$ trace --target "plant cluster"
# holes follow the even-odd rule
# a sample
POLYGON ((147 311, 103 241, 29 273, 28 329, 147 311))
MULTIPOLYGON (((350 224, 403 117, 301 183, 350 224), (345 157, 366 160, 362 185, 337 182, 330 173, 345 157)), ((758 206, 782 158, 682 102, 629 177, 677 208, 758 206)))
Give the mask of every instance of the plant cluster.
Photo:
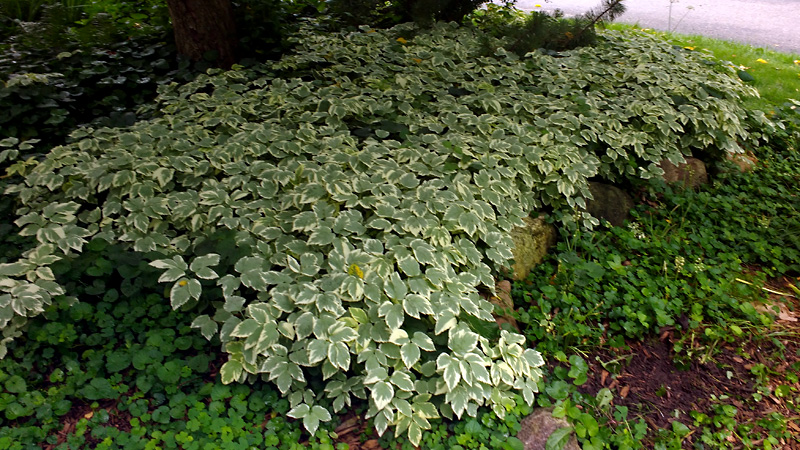
POLYGON ((562 51, 596 44, 597 40, 596 27, 612 21, 626 10, 621 0, 605 0, 598 9, 591 10, 580 16, 571 18, 564 18, 561 11, 557 9, 554 13, 534 12, 525 14, 508 5, 488 4, 486 10, 473 13, 471 22, 495 37, 503 39, 505 48, 521 57, 527 53, 541 49, 556 53, 562 51))
POLYGON ((42 318, 31 323, 27 331, 27 339, 12 347, 8 357, 0 361, 0 448, 15 450, 39 448, 43 442, 58 449, 91 447, 101 449, 136 448, 235 449, 256 447, 270 449, 293 450, 301 448, 334 450, 327 429, 309 438, 308 447, 300 446, 301 426, 285 419, 290 404, 266 384, 228 386, 221 383, 215 373, 222 362, 214 352, 209 352, 207 342, 190 327, 192 317, 169 309, 157 287, 158 273, 139 256, 99 241, 94 241, 78 259, 54 267, 54 272, 82 302, 74 304, 67 297, 61 297, 49 307, 42 318), (64 437, 59 435, 66 414, 79 415, 74 431, 64 437))
POLYGON ((760 298, 759 289, 736 280, 755 276, 756 285, 763 283, 763 276, 745 274, 745 266, 759 266, 765 275, 800 273, 800 239, 799 202, 796 194, 798 154, 790 151, 778 157, 774 150, 765 147, 756 152, 766 163, 762 169, 743 173, 730 168, 719 174, 713 187, 703 191, 676 191, 655 182, 653 205, 633 210, 633 221, 628 228, 616 227, 606 230, 564 236, 550 260, 537 268, 525 283, 516 283, 517 305, 523 308, 519 320, 531 324, 529 335, 542 349, 573 345, 580 346, 585 340, 608 339, 618 343, 624 338, 641 338, 663 327, 680 326, 684 331, 711 324, 733 324, 741 320, 764 324, 770 320, 754 308, 753 302, 760 298))
POLYGON ((165 43, 162 36, 149 36, 125 41, 104 47, 90 48, 74 48, 54 55, 50 49, 9 49, 0 63, 0 76, 6 80, 0 87, 0 121, 1 137, 24 139, 40 138, 39 148, 47 148, 64 142, 68 133, 80 125, 123 127, 131 125, 142 117, 137 114, 137 107, 155 98, 158 85, 170 80, 189 80, 198 71, 205 71, 210 63, 193 64, 175 59, 174 46, 165 43))
POLYGON ((749 137, 742 123, 747 114, 733 100, 750 91, 733 78, 709 70, 691 54, 649 39, 609 33, 601 51, 581 49, 557 59, 537 53, 521 59, 499 47, 493 56, 481 55, 482 34, 475 30, 442 24, 425 33, 407 24, 390 30, 302 35, 297 52, 272 65, 201 76, 182 86, 164 86, 156 107, 162 114, 125 129, 85 128, 71 134, 74 143, 54 148, 41 162, 24 169, 26 180, 7 189, 22 203, 16 225, 38 242, 17 261, 0 265, 0 314, 6 345, 20 333, 27 317, 41 314, 61 295, 74 295, 55 271, 56 263, 68 264, 88 245, 119 241, 162 271, 159 281, 170 284, 168 295, 172 308, 197 308, 192 324, 208 339, 218 336, 228 359, 220 370, 223 382, 268 379, 290 400, 289 416, 302 420, 310 433, 357 398, 369 399, 368 413, 380 434, 391 425, 417 445, 435 417, 476 416, 479 405, 489 405, 500 419, 515 403, 514 390, 530 405, 539 386, 541 355, 524 345, 523 336, 502 330, 497 340, 478 333, 492 324, 492 305, 478 294, 478 289, 493 290, 495 270, 507 266, 512 254, 509 232, 527 215, 544 207, 562 211, 584 206, 590 177, 613 179, 651 177, 664 157, 676 162, 695 150, 722 154, 749 137))

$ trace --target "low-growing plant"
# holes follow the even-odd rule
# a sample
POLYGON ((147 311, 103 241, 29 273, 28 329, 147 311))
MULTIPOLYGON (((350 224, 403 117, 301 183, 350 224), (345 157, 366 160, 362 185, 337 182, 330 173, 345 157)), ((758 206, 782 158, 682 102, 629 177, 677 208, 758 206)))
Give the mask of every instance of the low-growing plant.
POLYGON ((204 71, 209 66, 192 66, 188 61, 176 61, 174 47, 164 42, 164 35, 143 37, 101 47, 81 48, 69 45, 67 50, 56 54, 51 49, 15 48, 16 56, 0 64, 0 75, 5 80, 0 87, 0 129, 0 137, 11 137, 22 139, 40 138, 41 142, 37 147, 45 149, 64 142, 70 131, 80 125, 125 127, 132 124, 138 119, 137 108, 156 96, 156 87, 168 80, 189 80, 195 73, 204 71), (17 58, 23 61, 9 63, 17 58))
POLYGON ((663 158, 678 162, 693 150, 719 154, 738 150, 737 140, 746 140, 745 113, 731 100, 750 91, 733 78, 709 70, 691 54, 648 39, 606 34, 603 52, 582 49, 558 59, 537 53, 521 59, 499 47, 494 57, 481 56, 480 32, 442 23, 426 34, 408 24, 390 30, 301 35, 297 53, 269 66, 210 73, 184 85, 164 86, 158 104, 144 113, 160 113, 125 130, 91 127, 73 132, 73 144, 55 148, 8 191, 22 202, 16 225, 39 242, 18 261, 0 265, 0 312, 7 343, 22 330, 27 317, 38 315, 69 289, 54 273, 54 263, 68 263, 87 246, 111 242, 148 255, 150 265, 161 270, 172 308, 197 308, 193 324, 208 340, 218 336, 228 359, 220 371, 223 383, 270 380, 290 402, 289 416, 301 420, 311 433, 356 398, 369 399, 368 415, 381 435, 390 425, 417 445, 432 418, 473 416, 486 404, 502 419, 519 391, 527 404, 533 403, 543 361, 538 352, 525 346, 524 336, 503 330, 495 343, 479 333, 493 325, 492 305, 478 294, 478 289, 493 290, 495 274, 512 259, 510 231, 528 215, 545 207, 564 212, 585 206, 590 176, 618 179, 654 176, 663 158))

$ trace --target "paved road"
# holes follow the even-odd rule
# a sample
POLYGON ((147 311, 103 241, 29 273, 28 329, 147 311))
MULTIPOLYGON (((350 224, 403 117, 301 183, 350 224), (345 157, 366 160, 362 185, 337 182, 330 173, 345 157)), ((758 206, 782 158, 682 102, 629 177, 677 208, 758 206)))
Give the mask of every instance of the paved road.
MULTIPOLYGON (((663 30, 669 30, 685 34, 698 34, 711 37, 741 42, 783 52, 800 54, 800 0, 625 0, 627 12, 617 21, 627 23, 636 23, 642 27, 663 30)), ((567 15, 580 14, 600 4, 600 0, 517 0, 517 7, 524 10, 551 10, 560 9, 567 15)))

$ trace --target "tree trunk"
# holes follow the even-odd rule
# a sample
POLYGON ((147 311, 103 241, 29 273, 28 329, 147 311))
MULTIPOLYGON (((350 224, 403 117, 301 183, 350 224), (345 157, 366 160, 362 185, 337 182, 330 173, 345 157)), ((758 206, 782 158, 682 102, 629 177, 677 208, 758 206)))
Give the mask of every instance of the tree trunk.
POLYGON ((198 60, 206 56, 207 52, 214 52, 217 56, 216 61, 217 65, 223 68, 230 68, 235 61, 235 51, 238 42, 231 0, 166 0, 173 26, 176 45, 178 52, 194 60, 198 60))

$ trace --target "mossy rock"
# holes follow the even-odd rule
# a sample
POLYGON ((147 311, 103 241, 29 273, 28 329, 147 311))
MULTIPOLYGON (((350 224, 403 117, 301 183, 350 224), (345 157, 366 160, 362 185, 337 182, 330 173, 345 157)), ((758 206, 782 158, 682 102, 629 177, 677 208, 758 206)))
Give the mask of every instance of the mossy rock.
POLYGON ((543 217, 532 218, 532 217, 522 219, 525 221, 525 227, 518 227, 512 230, 511 234, 514 244, 513 252, 514 260, 512 267, 512 275, 515 280, 524 280, 535 266, 542 262, 546 255, 550 247, 554 245, 556 241, 556 231, 554 226, 545 222, 543 217))
MULTIPOLYGON (((517 437, 523 444, 525 450, 545 450, 548 438, 556 431, 570 426, 569 422, 562 418, 556 418, 552 415, 554 408, 540 408, 536 409, 528 416, 523 419, 520 424, 520 430, 517 437)), ((564 450, 580 450, 575 434, 571 434, 563 447, 564 450)))
POLYGON ((705 163, 697 158, 687 157, 685 163, 676 165, 666 160, 662 161, 659 166, 664 170, 663 178, 667 183, 677 185, 686 189, 696 189, 703 185, 708 183, 708 176, 705 163))
POLYGON ((632 197, 616 186, 597 182, 590 182, 589 186, 594 200, 587 201, 587 211, 596 218, 606 220, 615 226, 622 226, 629 217, 630 211, 635 205, 632 197))

